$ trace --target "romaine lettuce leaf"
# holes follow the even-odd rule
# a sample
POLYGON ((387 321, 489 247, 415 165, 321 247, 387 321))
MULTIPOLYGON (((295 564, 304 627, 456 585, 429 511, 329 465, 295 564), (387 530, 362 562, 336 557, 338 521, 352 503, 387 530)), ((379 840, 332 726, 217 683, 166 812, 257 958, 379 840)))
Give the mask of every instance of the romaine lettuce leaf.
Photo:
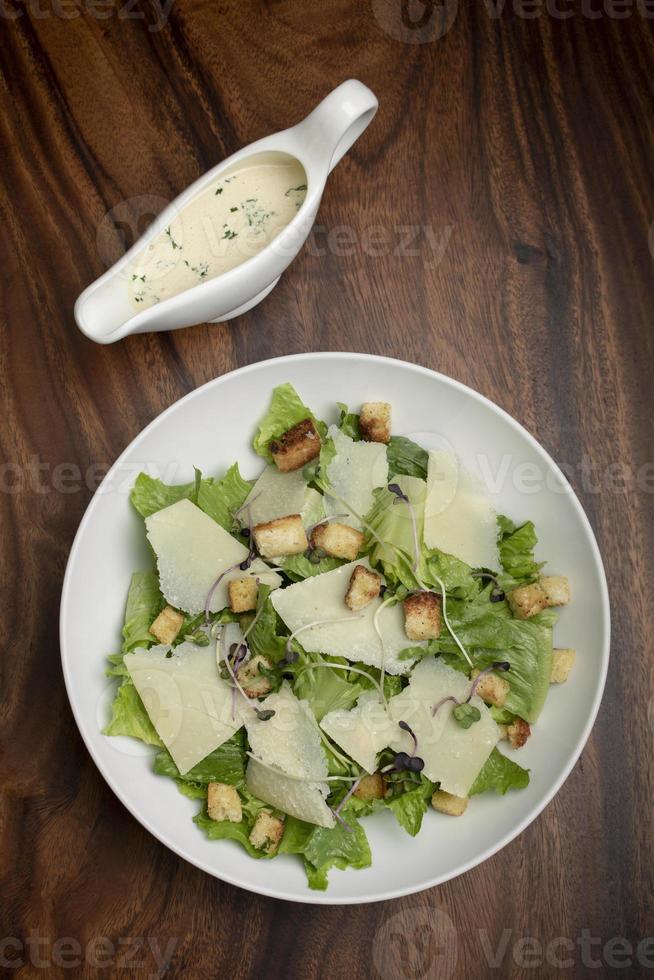
POLYGON ((204 786, 210 782, 219 782, 240 787, 244 786, 246 757, 246 744, 245 731, 241 729, 181 777, 178 769, 168 751, 164 748, 156 757, 154 763, 154 773, 171 777, 186 783, 204 786))
POLYGON ((328 884, 328 873, 331 868, 362 868, 369 867, 371 863, 371 852, 365 832, 355 815, 354 808, 347 804, 340 815, 350 828, 348 830, 339 822, 331 829, 321 828, 287 816, 285 832, 279 847, 279 853, 289 853, 302 855, 310 889, 325 890, 328 884))
MULTIPOLYGON (((253 656, 258 655, 266 657, 271 663, 276 664, 285 656, 287 636, 280 633, 281 623, 269 598, 271 590, 269 586, 259 585, 257 608, 255 615, 256 621, 247 634, 247 643, 253 656)), ((247 629, 249 625, 245 617, 242 622, 242 626, 247 629)))
POLYGON ((251 490, 252 484, 242 478, 237 463, 234 463, 221 480, 203 479, 200 485, 197 503, 200 508, 231 534, 234 522, 233 513, 242 506, 251 490))
POLYGON ((346 561, 328 556, 315 563, 311 562, 304 554, 294 554, 296 555, 285 556, 275 560, 277 564, 284 572, 293 583, 326 572, 331 571, 345 563, 346 561))
MULTIPOLYGON (((557 618, 551 609, 525 621, 514 618, 505 602, 490 603, 491 586, 487 586, 473 601, 447 598, 447 614, 454 630, 473 660, 475 667, 482 669, 497 660, 508 661, 511 667, 505 676, 511 687, 504 707, 529 722, 534 722, 540 713, 549 690, 552 659, 552 628, 557 618)), ((442 653, 454 655, 445 659, 452 667, 467 669, 449 631, 444 625, 440 638, 433 643, 442 653)))
POLYGON ((317 419, 302 401, 295 389, 289 382, 276 387, 273 391, 270 407, 259 425, 257 433, 253 440, 253 447, 256 453, 273 463, 273 458, 269 448, 269 444, 273 439, 278 439, 289 429, 306 418, 311 418, 322 438, 326 435, 327 428, 325 424, 317 419))
POLYGON ((500 585, 506 590, 512 589, 518 585, 532 582, 537 576, 542 564, 535 561, 534 556, 534 549, 537 543, 537 538, 533 522, 527 521, 518 527, 509 519, 502 515, 498 515, 499 536, 498 545, 501 564, 506 574, 500 577, 500 585))
POLYGON ((427 479, 428 459, 428 453, 414 442, 406 437, 398 436, 392 436, 389 441, 387 455, 389 466, 389 473, 393 475, 404 475, 417 477, 427 479))
POLYGON ((427 810, 436 785, 423 776, 421 784, 398 795, 384 800, 385 805, 392 811, 398 822, 411 836, 416 836, 421 828, 423 818, 427 810))
MULTIPOLYGON (((304 670, 293 684, 293 692, 299 699, 307 699, 318 723, 331 710, 346 710, 352 707, 364 690, 364 686, 358 682, 360 675, 352 674, 354 681, 348 680, 348 674, 344 671, 321 668, 314 670, 304 670)), ((304 654, 307 664, 314 660, 331 660, 335 663, 347 666, 347 661, 343 659, 316 656, 304 654)))
POLYGON ((338 402, 337 406, 340 412, 340 418, 338 426, 341 431, 355 441, 360 441, 361 437, 359 423, 359 416, 353 413, 350 413, 346 404, 338 402))
POLYGON ((222 479, 202 478, 196 469, 196 482, 182 485, 169 485, 144 473, 139 474, 132 490, 130 499, 137 512, 144 518, 183 499, 189 499, 196 503, 204 512, 231 533, 233 525, 233 512, 242 506, 253 485, 241 477, 238 464, 234 463, 222 479))
POLYGON ((159 589, 159 580, 157 574, 153 571, 134 572, 131 578, 127 600, 124 625, 122 631, 122 653, 128 653, 138 647, 143 647, 147 648, 156 641, 149 631, 149 627, 165 605, 165 601, 159 589))
POLYGON ((529 772, 501 753, 498 749, 494 748, 484 766, 478 775, 468 795, 472 796, 486 791, 493 790, 503 795, 510 789, 524 789, 530 782, 529 772))
POLYGON ((247 852, 251 857, 259 859, 269 859, 277 855, 270 855, 264 851, 256 848, 249 842, 249 837, 252 827, 252 821, 245 816, 239 823, 228 821, 214 821, 209 816, 205 805, 198 814, 193 818, 194 822, 206 835, 211 840, 229 839, 238 842, 247 852))
POLYGON ((112 717, 108 724, 103 730, 103 734, 114 736, 124 735, 134 737, 150 745, 161 746, 162 743, 131 680, 125 679, 118 689, 112 707, 112 717))

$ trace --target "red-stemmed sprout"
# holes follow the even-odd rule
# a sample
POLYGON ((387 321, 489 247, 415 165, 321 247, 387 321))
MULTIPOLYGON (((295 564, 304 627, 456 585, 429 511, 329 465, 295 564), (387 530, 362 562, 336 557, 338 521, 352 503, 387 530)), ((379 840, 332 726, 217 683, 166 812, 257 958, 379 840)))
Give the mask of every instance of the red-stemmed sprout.
POLYGON ((204 606, 205 624, 210 621, 211 610, 210 608, 213 597, 217 588, 226 575, 242 567, 242 563, 238 562, 230 566, 219 574, 210 587, 206 597, 204 606))
POLYGON ((423 759, 417 755, 418 743, 417 737, 407 722, 400 720, 398 723, 399 727, 410 735, 413 741, 413 750, 411 754, 401 751, 396 754, 393 762, 381 770, 382 774, 407 771, 414 773, 420 773, 424 768, 425 763, 423 759))
POLYGON ((474 679, 471 685, 467 698, 463 701, 459 701, 452 695, 443 698, 433 706, 431 712, 433 717, 442 706, 451 701, 456 708, 469 704, 472 698, 475 694, 483 678, 494 671, 507 672, 510 668, 510 663, 507 661, 498 661, 493 663, 478 674, 474 679))

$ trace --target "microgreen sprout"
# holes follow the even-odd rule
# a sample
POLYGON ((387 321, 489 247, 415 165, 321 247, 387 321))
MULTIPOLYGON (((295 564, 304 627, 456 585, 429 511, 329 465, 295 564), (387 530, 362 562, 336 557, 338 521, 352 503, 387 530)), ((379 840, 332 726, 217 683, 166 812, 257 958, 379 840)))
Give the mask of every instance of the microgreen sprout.
POLYGON ((498 661, 481 671, 473 681, 466 703, 469 702, 475 693, 483 677, 494 671, 507 672, 510 668, 510 663, 507 661, 498 661))
POLYGON ((418 744, 416 735, 406 721, 400 720, 398 724, 401 729, 409 734, 413 741, 413 750, 412 754, 415 755, 417 751, 418 744))
POLYGON ((211 641, 209 634, 201 628, 183 637, 186 641, 191 642, 200 647, 205 647, 209 645, 211 641))
POLYGON ((314 530, 318 527, 335 520, 348 518, 350 516, 349 513, 342 513, 328 516, 322 519, 311 526, 307 529, 306 534, 310 538, 314 530))
POLYGON ((479 673, 472 683, 467 698, 460 702, 452 695, 443 698, 433 706, 431 712, 433 717, 442 706, 451 701, 455 706, 452 712, 456 719, 464 728, 468 728, 475 721, 479 720, 480 715, 479 710, 475 706, 471 706, 469 704, 477 689, 483 677, 493 671, 500 671, 505 672, 510 669, 510 663, 507 661, 499 661, 492 664, 479 673), (457 715, 457 708, 470 707, 472 712, 464 711, 460 711, 457 715), (470 719, 467 723, 463 723, 462 719, 470 719), (475 712, 478 712, 478 717, 474 717, 475 712))
POLYGON ((481 712, 477 707, 466 702, 457 705, 453 710, 452 714, 454 718, 463 729, 468 729, 474 723, 481 719, 481 712))
POLYGON ((387 606, 396 602, 395 596, 391 596, 382 602, 375 612, 372 623, 374 629, 379 639, 381 648, 380 679, 380 686, 382 694, 382 699, 385 705, 386 701, 384 693, 385 663, 386 658, 384 640, 379 624, 379 619, 382 612, 387 606))
POLYGON ((226 575, 242 567, 242 563, 236 563, 222 571, 214 581, 210 587, 206 598, 204 608, 205 622, 209 622, 211 610, 210 607, 215 592, 221 582, 226 575))

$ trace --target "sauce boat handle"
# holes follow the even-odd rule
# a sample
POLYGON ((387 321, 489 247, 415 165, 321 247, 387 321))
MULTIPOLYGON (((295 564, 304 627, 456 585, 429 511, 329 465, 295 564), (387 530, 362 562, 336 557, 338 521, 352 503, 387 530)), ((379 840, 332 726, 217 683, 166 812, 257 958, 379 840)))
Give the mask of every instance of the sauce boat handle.
POLYGON ((328 162, 328 173, 332 170, 368 126, 378 109, 378 100, 372 91, 358 80, 349 79, 336 88, 301 122, 293 128, 294 135, 303 145, 305 150, 319 163, 328 162))

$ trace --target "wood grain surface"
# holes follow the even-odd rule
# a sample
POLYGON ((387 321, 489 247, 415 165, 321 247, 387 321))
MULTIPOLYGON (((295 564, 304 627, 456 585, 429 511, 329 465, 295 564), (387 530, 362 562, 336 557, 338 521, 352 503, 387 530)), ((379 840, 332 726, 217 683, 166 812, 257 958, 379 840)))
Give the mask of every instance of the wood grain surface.
POLYGON ((653 856, 654 616, 649 569, 653 566, 654 182, 654 4, 571 0, 556 4, 371 0, 175 0, 162 23, 160 5, 77 0, 5 1, 0 8, 0 200, 1 284, 0 378, 2 649, 0 717, 0 972, 7 976, 274 977, 418 980, 424 978, 649 976, 654 967, 653 856), (525 833, 484 865, 430 892, 385 904, 348 908, 306 907, 260 898, 214 880, 167 851, 130 816, 105 784, 83 746, 67 703, 58 654, 58 603, 67 554, 95 481, 144 425, 186 392, 229 369, 275 355, 319 349, 368 351, 406 358, 447 373, 499 402, 567 466, 603 551, 613 602, 613 655, 604 703, 582 759, 554 801, 525 833), (76 295, 112 261, 160 208, 207 168, 246 143, 298 120, 337 83, 353 75, 369 85, 381 100, 377 119, 331 176, 312 240, 266 302, 237 321, 96 346, 76 329, 71 312, 76 295))

